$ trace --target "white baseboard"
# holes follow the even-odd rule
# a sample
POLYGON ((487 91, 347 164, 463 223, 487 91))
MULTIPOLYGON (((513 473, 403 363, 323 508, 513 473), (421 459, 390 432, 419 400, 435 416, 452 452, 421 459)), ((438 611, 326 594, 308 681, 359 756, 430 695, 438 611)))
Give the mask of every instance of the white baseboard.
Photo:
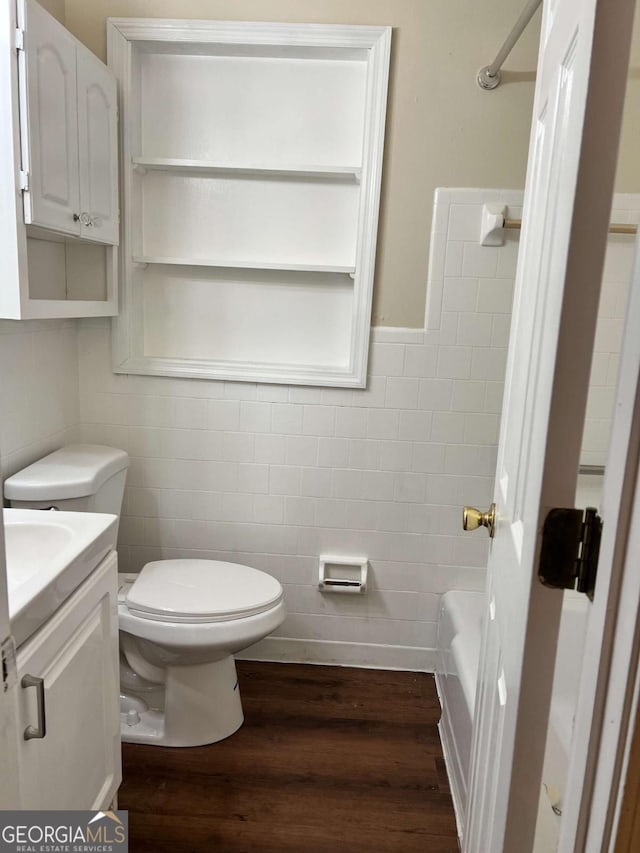
POLYGON ((436 649, 318 640, 308 640, 273 637, 269 637, 236 655, 236 659, 260 661, 289 662, 349 666, 368 668, 428 672, 434 672, 436 657, 436 649))

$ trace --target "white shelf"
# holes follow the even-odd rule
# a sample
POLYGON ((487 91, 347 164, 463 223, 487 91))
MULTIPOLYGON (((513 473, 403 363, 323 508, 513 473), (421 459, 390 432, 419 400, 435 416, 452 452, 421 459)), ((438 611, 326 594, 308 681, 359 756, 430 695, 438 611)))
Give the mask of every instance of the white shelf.
POLYGON ((114 324, 113 361, 115 372, 260 382, 361 388, 365 386, 377 231, 391 28, 367 27, 176 21, 121 18, 108 23, 109 58, 122 86, 123 153, 123 312, 114 324))
POLYGON ((133 261, 137 264, 175 265, 244 269, 333 273, 355 275, 356 266, 320 265, 315 265, 292 263, 255 262, 237 261, 226 261, 214 259, 198 259, 191 257, 138 256, 137 256, 133 256, 133 261))
POLYGON ((243 175, 259 177, 280 177, 298 179, 312 178, 328 180, 340 180, 360 182, 362 169, 358 166, 325 166, 319 165, 285 166, 274 167, 251 165, 229 165, 197 160, 170 158, 154 158, 132 157, 133 168, 142 172, 147 170, 166 171, 197 175, 243 175))

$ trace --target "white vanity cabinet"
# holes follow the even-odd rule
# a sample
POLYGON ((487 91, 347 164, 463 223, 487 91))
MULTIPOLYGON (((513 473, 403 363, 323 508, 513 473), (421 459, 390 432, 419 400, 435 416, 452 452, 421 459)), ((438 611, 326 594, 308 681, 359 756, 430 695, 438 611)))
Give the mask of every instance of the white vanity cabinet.
POLYGON ((117 314, 117 246, 119 239, 117 96, 116 80, 108 68, 34 0, 9 0, 0 12, 0 101, 3 115, 12 118, 0 127, 0 254, 7 262, 0 300, 0 317, 11 319, 62 317, 105 316, 117 314))
POLYGON ((19 750, 20 770, 20 801, 22 809, 104 809, 113 800, 121 781, 120 729, 118 674, 117 576, 116 555, 111 551, 95 570, 47 622, 17 650, 19 750))

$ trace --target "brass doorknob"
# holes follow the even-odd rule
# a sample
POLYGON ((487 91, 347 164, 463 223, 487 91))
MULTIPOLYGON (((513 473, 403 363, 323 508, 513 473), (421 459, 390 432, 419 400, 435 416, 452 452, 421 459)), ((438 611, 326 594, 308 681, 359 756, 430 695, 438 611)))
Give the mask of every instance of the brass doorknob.
POLYGON ((463 509, 463 529, 466 531, 474 530, 480 527, 487 527, 490 538, 494 537, 495 513, 495 503, 492 503, 490 509, 484 513, 473 507, 465 506, 463 509))

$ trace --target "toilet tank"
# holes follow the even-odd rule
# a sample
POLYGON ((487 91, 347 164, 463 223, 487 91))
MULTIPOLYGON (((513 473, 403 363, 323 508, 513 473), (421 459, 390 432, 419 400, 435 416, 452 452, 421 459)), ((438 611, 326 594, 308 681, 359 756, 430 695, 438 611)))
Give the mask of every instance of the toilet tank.
POLYGON ((98 512, 120 515, 129 458, 127 452, 106 446, 77 444, 64 447, 39 460, 8 478, 4 484, 4 494, 12 507, 40 509, 54 508, 65 511, 77 511, 98 512))

